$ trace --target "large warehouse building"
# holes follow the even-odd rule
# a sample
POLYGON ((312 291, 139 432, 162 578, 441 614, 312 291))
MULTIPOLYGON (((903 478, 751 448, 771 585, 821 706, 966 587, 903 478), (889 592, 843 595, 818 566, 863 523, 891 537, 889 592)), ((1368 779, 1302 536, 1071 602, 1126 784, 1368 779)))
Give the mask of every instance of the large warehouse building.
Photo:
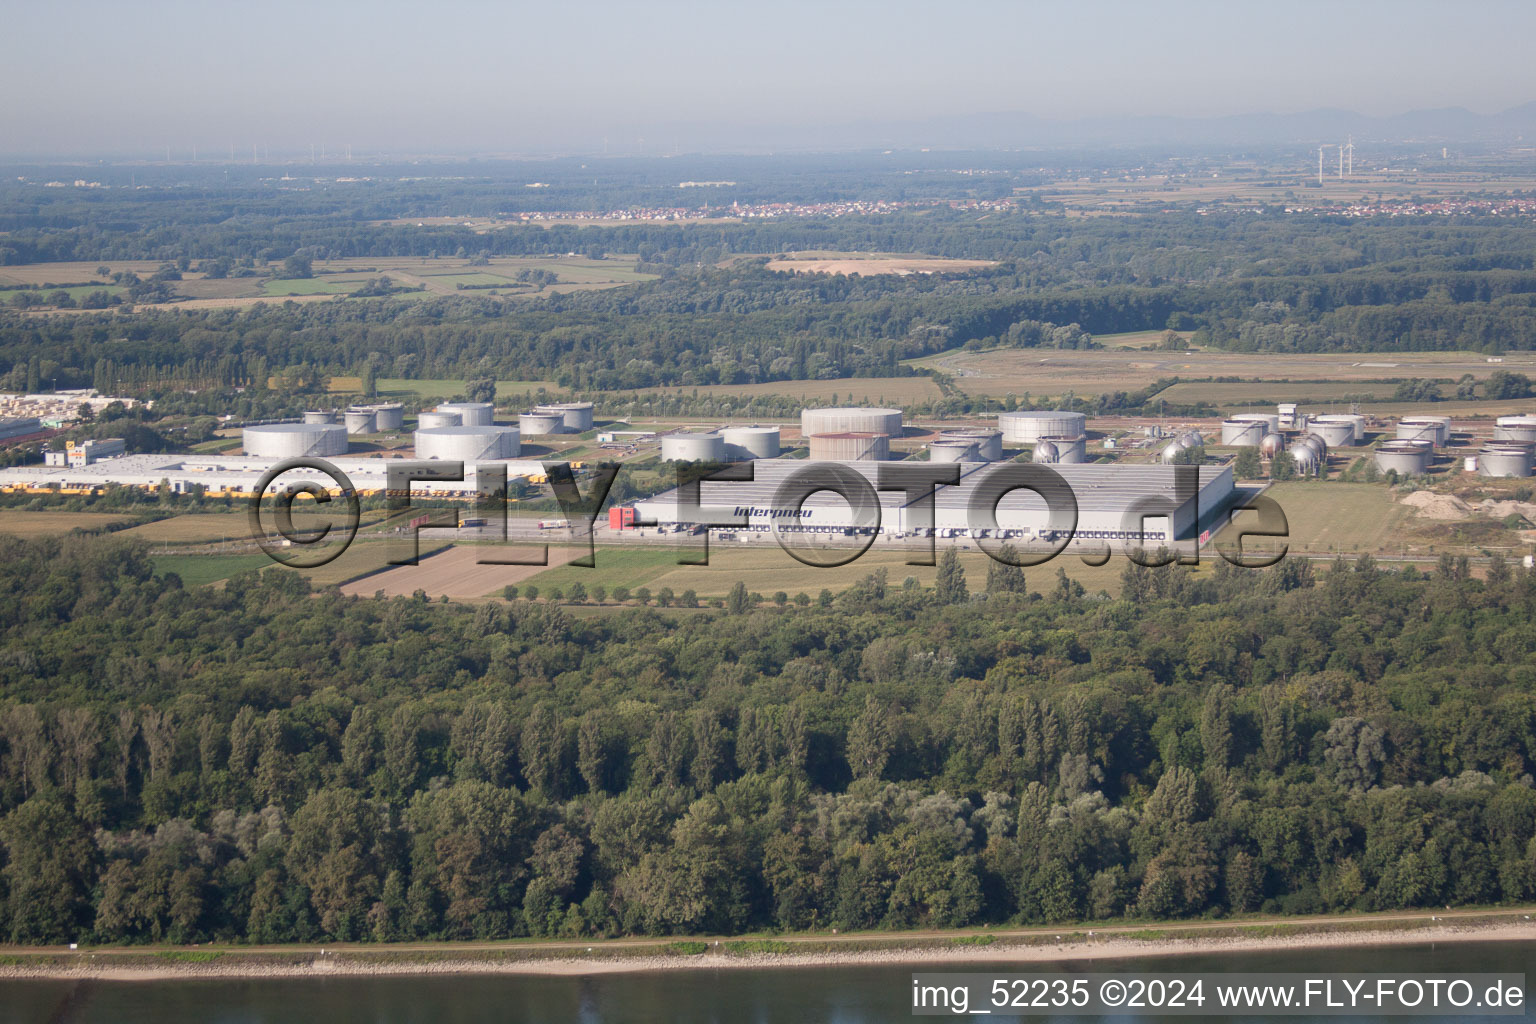
MULTIPOLYGON (((699 504, 715 514, 695 512, 680 505, 680 493, 675 489, 636 504, 636 518, 665 532, 690 531, 726 515, 746 520, 738 529, 764 535, 775 530, 798 534, 850 535, 870 532, 870 515, 857 513, 841 495, 826 489, 812 494, 802 504, 780 493, 798 473, 852 473, 868 482, 879 503, 878 533, 889 540, 927 535, 922 509, 901 490, 874 490, 882 464, 871 462, 757 461, 752 483, 704 481, 700 486, 699 504)), ((1079 509, 1072 545, 1121 548, 1194 540, 1236 496, 1231 468, 1096 464, 1064 464, 1049 467, 1071 488, 1079 509), (1180 494, 1180 470, 1188 484, 1180 494)), ((1006 490, 997 501, 994 521, 990 500, 1025 467, 1014 464, 964 464, 959 485, 938 487, 934 494, 933 533, 941 537, 996 538, 1012 540, 1021 547, 1048 546, 1060 540, 1043 498, 1029 490, 1006 490)))
MULTIPOLYGON (((240 456, 209 456, 178 454, 132 454, 77 467, 29 466, 0 469, 0 489, 35 490, 56 487, 63 491, 86 493, 117 485, 153 489, 166 482, 174 493, 189 493, 197 486, 210 496, 250 496, 263 475, 278 459, 240 456)), ((401 461, 374 457, 339 457, 326 460, 343 472, 360 494, 382 493, 386 488, 388 467, 401 461)), ((465 463, 465 480, 414 484, 412 491, 448 495, 472 495, 475 490, 475 463, 465 463)), ((540 462, 520 460, 499 460, 494 464, 505 466, 508 480, 544 481, 544 470, 540 462)), ((318 471, 299 469, 283 475, 280 483, 287 485, 310 479, 334 492, 336 484, 318 471)))

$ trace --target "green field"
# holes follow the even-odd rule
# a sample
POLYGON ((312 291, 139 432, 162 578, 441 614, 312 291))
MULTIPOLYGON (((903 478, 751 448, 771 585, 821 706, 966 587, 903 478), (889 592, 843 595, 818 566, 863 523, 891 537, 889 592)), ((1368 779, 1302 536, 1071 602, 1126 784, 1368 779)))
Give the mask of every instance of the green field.
POLYGON ((275 297, 290 296, 338 294, 347 294, 355 290, 366 281, 367 277, 354 277, 338 278, 331 275, 306 279, 272 279, 264 282, 262 286, 262 294, 275 297))
POLYGON ((135 516, 110 513, 76 512, 44 510, 34 511, 15 509, 2 509, 0 513, 0 534, 29 538, 66 534, 76 529, 92 531, 104 531, 114 526, 134 522, 135 516))
POLYGON ((13 288, 0 289, 0 304, 9 305, 15 295, 23 291, 31 292, 46 304, 55 292, 64 291, 77 302, 98 291, 105 291, 110 294, 122 298, 126 298, 126 288, 104 282, 98 285, 84 285, 61 288, 44 288, 40 290, 13 288))
MULTIPOLYGON (((1410 509, 1394 501, 1388 487, 1383 484, 1354 484, 1319 481, 1291 481, 1274 484, 1266 493, 1280 504, 1288 520, 1291 551, 1316 554, 1335 553, 1388 553, 1398 550, 1404 522, 1411 514, 1410 509)), ((1256 541, 1245 542, 1245 547, 1263 548, 1263 543, 1256 541)))
POLYGON ((419 270, 416 275, 436 284, 476 286, 494 285, 499 286, 514 287, 517 283, 506 277, 478 271, 464 272, 466 273, 452 272, 439 274, 419 270))
POLYGON ((156 574, 176 573, 186 586, 199 586, 221 581, 242 572, 262 569, 275 564, 263 553, 251 553, 238 555, 220 556, 196 555, 166 555, 153 557, 152 561, 156 574))

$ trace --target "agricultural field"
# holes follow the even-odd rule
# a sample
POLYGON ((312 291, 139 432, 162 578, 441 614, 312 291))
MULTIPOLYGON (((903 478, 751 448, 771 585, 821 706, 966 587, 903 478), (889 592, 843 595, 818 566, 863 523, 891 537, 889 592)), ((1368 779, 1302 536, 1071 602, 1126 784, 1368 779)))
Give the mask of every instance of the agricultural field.
POLYGON ((1341 400, 1345 394, 1371 393, 1389 401, 1397 385, 1380 383, 1385 380, 1424 378, 1454 381, 1466 373, 1481 380, 1500 370, 1536 375, 1536 353, 1510 353, 1502 363, 1491 363, 1482 354, 1461 352, 1300 354, 1138 351, 1128 349, 1064 350, 1031 348, 949 352, 910 361, 906 365, 936 369, 951 376, 956 387, 970 395, 999 398, 1010 394, 1059 395, 1069 391, 1083 396, 1115 391, 1135 391, 1160 378, 1180 377, 1190 381, 1165 391, 1170 401, 1208 401, 1307 400, 1301 389, 1304 384, 1321 400, 1341 400), (1212 378, 1235 378, 1232 383, 1197 383, 1212 378))
MULTIPOLYGON (((1403 554, 1402 527, 1411 514, 1409 507, 1394 501, 1391 489, 1384 484, 1357 484, 1321 481, 1289 481, 1275 484, 1264 493, 1278 502, 1286 514, 1290 537, 1289 548, 1294 553, 1321 554, 1342 553, 1403 554)), ((1245 549, 1265 550, 1267 542, 1255 538, 1244 543, 1245 549)), ((1238 523, 1251 522, 1240 515, 1238 523)))
POLYGON ((258 552, 224 556, 175 554, 154 556, 151 560, 157 574, 173 573, 182 579, 183 584, 189 587, 202 586, 223 581, 239 573, 264 569, 275 564, 264 554, 258 552))
POLYGON ((326 275, 326 276, 303 279, 269 279, 262 283, 262 295, 273 297, 323 295, 344 295, 356 290, 369 280, 369 275, 326 275))
POLYGON ((194 513, 183 514, 136 526, 123 532, 124 536, 142 540, 152 544, 215 543, 250 540, 250 525, 245 511, 234 512, 194 513))
MULTIPOLYGON (((397 286, 420 290, 419 296, 465 294, 457 285, 496 285, 495 289, 474 290, 468 294, 516 296, 612 288, 654 279, 654 275, 636 271, 637 257, 618 255, 600 260, 574 256, 550 257, 498 257, 478 266, 468 258, 383 257, 315 261, 313 278, 242 277, 208 278, 192 270, 172 285, 177 298, 173 304, 180 308, 238 308, 269 300, 323 301, 350 294, 371 279, 387 276, 397 286), (556 274, 558 282, 544 286, 515 282, 516 275, 523 270, 541 270, 556 274)), ((8 298, 6 289, 32 285, 69 284, 67 290, 76 300, 102 288, 117 295, 124 291, 96 272, 103 265, 113 273, 128 270, 147 278, 161 267, 160 261, 120 261, 25 264, 0 268, 0 303, 8 298)), ((275 273, 279 265, 270 263, 261 273, 275 273)), ((141 304, 135 308, 159 308, 154 304, 141 304)))
MULTIPOLYGON (((533 558, 537 552, 531 546, 514 548, 482 544, 456 545, 425 558, 432 549, 431 543, 422 539, 423 556, 415 566, 397 566, 345 583, 341 588, 345 595, 370 597, 381 591, 388 596, 408 596, 421 589, 432 597, 446 596, 456 599, 471 599, 499 593, 508 584, 519 584, 548 571, 545 565, 479 565, 482 558, 511 557, 533 558)), ((550 545, 548 556, 549 565, 560 565, 583 553, 579 550, 550 545)), ((339 563, 353 554, 356 545, 338 560, 339 563)), ((372 543, 369 547, 385 549, 388 543, 372 543)), ((320 582, 312 573, 311 579, 320 582)))
POLYGON ((63 535, 77 529, 95 532, 108 530, 135 522, 137 517, 129 515, 109 513, 6 509, 0 509, 0 534, 26 538, 63 535))

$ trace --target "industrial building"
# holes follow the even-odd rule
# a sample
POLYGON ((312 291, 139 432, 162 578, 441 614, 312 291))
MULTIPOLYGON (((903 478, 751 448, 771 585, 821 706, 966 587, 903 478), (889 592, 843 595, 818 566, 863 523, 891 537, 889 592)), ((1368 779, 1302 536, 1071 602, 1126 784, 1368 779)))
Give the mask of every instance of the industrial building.
POLYGON ((879 408, 839 407, 803 410, 801 414, 801 433, 808 438, 816 434, 858 433, 882 434, 892 438, 902 435, 903 415, 900 409, 879 408))
MULTIPOLYGON (((888 540, 930 535, 920 504, 909 501, 904 490, 876 490, 880 465, 868 462, 812 463, 784 460, 755 462, 753 482, 702 482, 698 491, 702 513, 681 507, 679 491, 673 490, 636 503, 636 520, 665 532, 692 531, 700 525, 732 516, 745 520, 736 528, 765 538, 770 532, 840 536, 875 533, 888 540), (879 524, 872 528, 870 512, 857 512, 841 494, 821 488, 794 506, 799 492, 791 478, 817 472, 858 474, 878 500, 879 524)), ((1202 529, 1211 529, 1236 495, 1231 468, 1177 467, 1150 465, 1068 464, 1051 468, 1073 490, 1079 515, 1071 544, 1123 548, 1193 540, 1202 529)), ((932 533, 942 537, 1010 539, 1023 548, 1061 542, 1043 499, 1032 490, 1004 488, 1015 474, 1032 468, 1013 464, 964 464, 959 485, 938 487, 934 493, 932 533)))
POLYGON ((490 426, 494 424, 495 409, 493 403, 471 402, 459 402, 455 403, 442 403, 437 406, 437 411, 444 413, 458 412, 462 426, 490 426))
POLYGON ((45 464, 49 466, 62 466, 79 467, 93 464, 104 459, 120 457, 126 452, 125 440, 120 438, 86 440, 82 442, 68 441, 63 451, 45 451, 45 464))
MULTIPOLYGON (((173 493, 189 493, 199 488, 210 497, 249 497, 275 459, 244 456, 198 456, 182 454, 130 454, 77 467, 26 466, 0 470, 0 490, 37 491, 55 489, 64 493, 97 493, 114 486, 154 489, 167 482, 173 493)), ((346 457, 327 460, 349 478, 358 494, 380 494, 386 490, 388 468, 401 462, 378 457, 346 457)), ((413 483, 413 491, 448 496, 470 496, 476 492, 475 463, 465 461, 466 480, 413 483)), ((540 462, 498 460, 497 464, 506 467, 507 478, 539 483, 546 478, 540 462)), ((334 493, 338 490, 335 480, 317 471, 299 469, 283 474, 281 484, 289 488, 304 480, 312 481, 334 493)))
POLYGON ((463 425, 457 426, 418 429, 413 436, 417 458, 431 460, 468 461, 488 461, 517 458, 521 451, 521 438, 518 428, 509 426, 478 426, 463 425))
POLYGON ((245 427, 242 432, 242 447, 247 456, 274 460, 301 457, 327 457, 345 454, 347 450, 347 427, 338 424, 279 423, 245 427))
POLYGON ((1077 437, 1086 434, 1086 416, 1082 413, 1066 411, 1016 411, 1001 413, 997 419, 1003 442, 1018 444, 1032 444, 1044 437, 1077 437))
POLYGON ((18 417, 16 418, 0 419, 0 443, 37 434, 44 429, 39 418, 35 417, 18 417))

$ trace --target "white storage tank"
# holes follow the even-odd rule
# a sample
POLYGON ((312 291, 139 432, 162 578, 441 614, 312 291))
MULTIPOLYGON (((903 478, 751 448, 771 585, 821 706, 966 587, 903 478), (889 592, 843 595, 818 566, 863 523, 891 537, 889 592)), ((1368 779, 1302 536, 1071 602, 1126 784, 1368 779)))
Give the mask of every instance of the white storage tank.
POLYGON ((518 458, 520 452, 520 433, 516 427, 488 425, 462 425, 419 429, 413 434, 417 458, 467 462, 518 458))
POLYGON ((1331 448, 1350 447, 1355 443, 1355 427, 1353 423, 1348 421, 1333 421, 1320 417, 1311 421, 1309 428, 1331 448))
POLYGON ((1365 439, 1366 417, 1358 414, 1327 414, 1313 417, 1309 420, 1309 425, 1315 430, 1319 424, 1329 424, 1346 423, 1350 425, 1352 433, 1352 444, 1343 444, 1348 447, 1361 442, 1365 439))
POLYGON ((382 403, 364 407, 372 410, 375 416, 375 428, 379 432, 399 430, 403 427, 404 413, 403 405, 399 403, 382 403))
POLYGON ((535 411, 519 415, 519 428, 524 436, 537 436, 558 434, 566 432, 565 419, 562 413, 535 411))
POLYGON ((494 407, 493 403, 467 402, 460 403, 444 403, 437 406, 437 412, 459 412, 462 426, 489 426, 494 424, 494 407))
POLYGON ((425 411, 418 414, 417 421, 417 429, 430 429, 462 425, 462 415, 456 411, 425 411))
POLYGON ((1040 444, 1050 443, 1055 446, 1058 456, 1057 461, 1063 464, 1080 464, 1087 461, 1087 454, 1086 437, 1082 435, 1075 436, 1051 436, 1042 438, 1040 444))
POLYGON ((370 409, 352 407, 344 411, 344 420, 346 433, 350 435, 359 435, 372 434, 376 432, 376 418, 374 412, 370 409))
POLYGON ((1262 425, 1261 434, 1279 432, 1281 425, 1281 418, 1278 414, 1247 413, 1233 415, 1228 419, 1233 422, 1257 423, 1262 425))
POLYGON ((813 434, 808 437, 810 460, 857 461, 881 461, 889 458, 889 438, 886 434, 863 431, 844 431, 813 434))
POLYGON ((726 427, 721 433, 726 447, 726 454, 730 459, 776 459, 781 453, 781 432, 778 426, 755 425, 726 427))
POLYGON ((929 462, 941 463, 982 462, 974 442, 962 439, 948 439, 941 438, 931 443, 929 450, 929 462))
POLYGON ((943 429, 939 435, 939 441, 960 441, 974 444, 978 460, 988 462, 1000 460, 1003 456, 1002 435, 999 430, 984 427, 972 428, 943 429))
POLYGON ((242 445, 246 455, 274 459, 304 457, 328 457, 346 454, 347 448, 347 429, 339 424, 305 424, 284 423, 245 427, 242 433, 242 445))
POLYGON ((1250 447, 1257 446, 1266 432, 1266 423, 1259 421, 1238 420, 1234 419, 1221 422, 1221 443, 1226 446, 1250 447))
POLYGON ((594 404, 590 402, 571 402, 542 404, 534 408, 533 412, 543 414, 555 414, 561 416, 565 430, 575 433, 580 433, 592 429, 594 421, 594 404))
POLYGON ((1400 440, 1429 440, 1437 447, 1444 447, 1449 441, 1451 421, 1449 417, 1429 416, 1402 417, 1397 426, 1396 437, 1400 440))
POLYGON ((661 442, 661 458, 666 461, 694 461, 723 462, 726 458, 724 437, 718 433, 678 433, 663 436, 661 442))
POLYGON ((1514 442, 1495 442, 1485 446, 1480 450, 1477 461, 1478 472, 1485 477, 1508 477, 1524 478, 1532 476, 1533 464, 1533 450, 1531 445, 1514 442))
POLYGON ((1536 442, 1536 416, 1506 416, 1497 418, 1494 433, 1494 441, 1536 442))
POLYGON ((304 412, 302 416, 302 424, 313 425, 334 424, 336 417, 335 412, 330 410, 313 410, 304 412))
POLYGON ((1066 411, 1016 411, 1000 413, 999 418, 999 427, 1004 442, 1020 444, 1032 444, 1044 436, 1083 436, 1086 432, 1086 416, 1081 413, 1066 411))
POLYGON ((808 438, 815 434, 862 433, 882 434, 888 436, 899 436, 902 431, 902 413, 899 409, 855 407, 804 409, 801 414, 801 430, 803 435, 808 438))
POLYGON ((1375 464, 1382 473, 1394 471, 1400 476, 1418 476, 1426 474, 1429 470, 1432 454, 1432 446, 1428 444, 1420 444, 1409 441, 1394 441, 1384 443, 1377 448, 1375 454, 1375 464))

